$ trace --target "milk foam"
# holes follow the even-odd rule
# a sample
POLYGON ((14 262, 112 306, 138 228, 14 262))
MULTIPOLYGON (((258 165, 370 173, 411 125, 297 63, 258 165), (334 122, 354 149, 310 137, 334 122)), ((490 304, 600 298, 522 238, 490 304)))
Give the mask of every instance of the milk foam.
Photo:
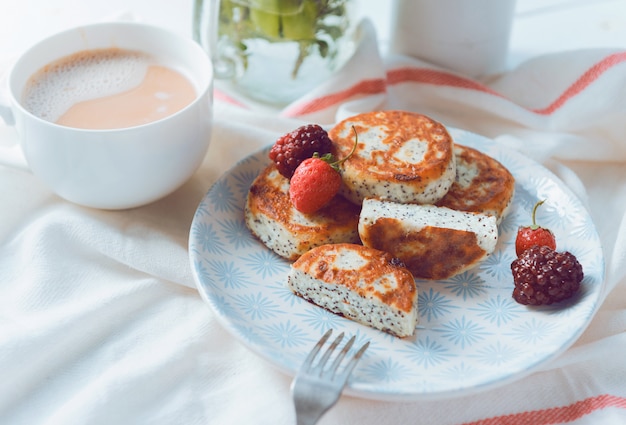
POLYGON ((146 53, 113 48, 82 51, 63 58, 46 66, 31 77, 24 91, 22 102, 23 106, 34 115, 47 121, 56 122, 72 105, 83 101, 116 94, 126 91, 140 84, 144 78, 152 60, 146 53))

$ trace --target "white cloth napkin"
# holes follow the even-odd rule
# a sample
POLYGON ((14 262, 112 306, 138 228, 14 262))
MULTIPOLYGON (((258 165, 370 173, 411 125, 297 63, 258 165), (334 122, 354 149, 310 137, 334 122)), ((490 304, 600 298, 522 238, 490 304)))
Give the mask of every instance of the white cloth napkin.
POLYGON ((364 23, 361 48, 347 67, 329 82, 280 111, 260 110, 227 92, 216 92, 215 126, 211 148, 201 169, 179 191, 154 204, 128 211, 99 211, 72 205, 55 196, 25 170, 11 167, 0 167, 0 424, 291 424, 294 420, 287 377, 231 337, 195 290, 187 255, 188 231, 194 211, 211 184, 235 162, 305 122, 330 124, 353 113, 384 108, 400 108, 428 114, 448 125, 489 136, 548 165, 585 200, 601 236, 607 267, 605 301, 587 330, 571 348, 527 377, 493 390, 447 401, 384 402, 345 397, 322 419, 321 424, 599 424, 626 424, 626 371, 623 354, 626 349, 626 153, 625 52, 591 50, 557 54, 535 59, 508 73, 479 83, 408 57, 381 58, 371 25, 364 23))

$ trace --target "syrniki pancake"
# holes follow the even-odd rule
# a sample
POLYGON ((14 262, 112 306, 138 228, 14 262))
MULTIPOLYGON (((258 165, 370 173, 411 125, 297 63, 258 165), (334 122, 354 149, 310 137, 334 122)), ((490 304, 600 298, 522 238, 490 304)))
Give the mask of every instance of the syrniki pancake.
POLYGON ((417 300, 417 290, 413 276, 399 261, 387 253, 355 244, 331 244, 315 248, 300 257, 291 267, 287 282, 288 287, 296 294, 311 302, 328 310, 365 325, 402 337, 414 334, 418 319, 417 300))
POLYGON ((341 165, 344 184, 342 192, 346 198, 357 204, 370 197, 404 203, 435 203, 445 195, 454 181, 456 172, 453 140, 443 125, 423 115, 401 111, 380 111, 357 115, 340 122, 330 130, 329 135, 334 144, 334 153, 337 158, 344 158, 349 154, 355 143, 354 129, 358 136, 358 144, 354 153, 341 165))
POLYGON ((462 211, 476 212, 496 216, 498 225, 508 211, 515 193, 515 181, 508 169, 495 159, 475 149, 463 145, 455 144, 454 150, 456 158, 457 173, 455 181, 447 193, 436 205, 462 211))
POLYGON ((293 207, 288 194, 289 180, 281 175, 273 163, 260 173, 249 189, 244 212, 246 225, 254 235, 277 254, 291 261, 295 260, 301 255, 314 247, 328 243, 351 242, 359 242, 357 226, 360 207, 355 205, 340 196, 333 198, 330 203, 320 210, 312 214, 302 214, 293 207))
POLYGON ((367 198, 363 203, 359 224, 359 234, 364 245, 387 252, 403 261, 416 278, 439 280, 451 277, 477 265, 494 251, 498 240, 498 231, 495 217, 482 214, 459 211, 431 205, 403 204, 367 198))

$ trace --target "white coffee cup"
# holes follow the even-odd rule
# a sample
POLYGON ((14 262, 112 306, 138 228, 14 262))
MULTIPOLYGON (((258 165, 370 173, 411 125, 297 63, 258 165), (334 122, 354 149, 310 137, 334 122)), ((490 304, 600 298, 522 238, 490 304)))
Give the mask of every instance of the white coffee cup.
POLYGON ((395 0, 392 16, 391 52, 415 57, 465 75, 476 78, 498 73, 505 70, 516 1, 512 0, 395 0))
POLYGON ((146 204, 168 195, 188 180, 202 163, 209 146, 212 127, 212 105, 213 71, 209 58, 200 46, 192 40, 160 28, 144 24, 127 22, 110 22, 77 27, 46 38, 23 53, 12 67, 8 77, 8 105, 0 105, 0 114, 8 125, 15 125, 23 154, 30 170, 58 195, 72 202, 89 207, 108 209, 126 209, 146 204), (153 57, 157 63, 178 71, 190 81, 196 90, 197 96, 194 101, 181 110, 160 120, 137 126, 110 130, 93 130, 68 127, 38 118, 24 108, 20 102, 23 91, 30 77, 45 65, 79 51, 112 47, 145 52, 153 57))

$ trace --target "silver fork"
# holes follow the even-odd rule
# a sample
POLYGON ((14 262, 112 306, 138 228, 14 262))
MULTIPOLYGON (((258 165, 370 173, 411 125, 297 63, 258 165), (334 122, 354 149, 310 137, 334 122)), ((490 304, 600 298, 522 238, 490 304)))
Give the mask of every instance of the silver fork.
POLYGON ((341 394, 350 374, 369 345, 367 341, 348 362, 342 370, 337 373, 342 361, 354 343, 355 335, 350 339, 338 354, 329 368, 324 368, 331 355, 343 338, 344 333, 340 334, 331 344, 318 363, 314 364, 315 357, 333 332, 330 328, 322 337, 309 354, 293 381, 291 387, 292 396, 296 411, 297 425, 314 425, 324 413, 334 406, 341 394))

